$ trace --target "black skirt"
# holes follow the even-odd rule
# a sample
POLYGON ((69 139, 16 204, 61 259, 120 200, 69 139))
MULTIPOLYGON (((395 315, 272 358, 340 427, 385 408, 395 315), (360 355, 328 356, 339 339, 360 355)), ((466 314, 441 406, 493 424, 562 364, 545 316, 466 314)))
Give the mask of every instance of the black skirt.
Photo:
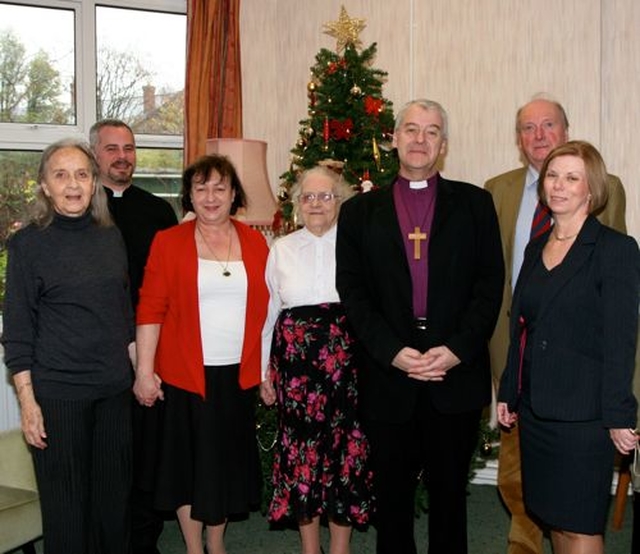
POLYGON ((205 367, 206 397, 204 401, 199 395, 165 384, 164 418, 157 477, 155 504, 159 510, 174 510, 185 505, 191 505, 191 517, 208 525, 222 524, 228 517, 246 513, 260 505, 261 473, 256 437, 255 418, 255 389, 241 390, 238 381, 238 364, 229 366, 205 367))
POLYGON ((526 508, 541 521, 552 528, 587 534, 601 534, 605 531, 608 508, 611 497, 611 488, 614 460, 614 447, 607 430, 603 426, 601 421, 571 422, 542 420, 533 414, 528 403, 523 401, 520 413, 523 493, 526 508))

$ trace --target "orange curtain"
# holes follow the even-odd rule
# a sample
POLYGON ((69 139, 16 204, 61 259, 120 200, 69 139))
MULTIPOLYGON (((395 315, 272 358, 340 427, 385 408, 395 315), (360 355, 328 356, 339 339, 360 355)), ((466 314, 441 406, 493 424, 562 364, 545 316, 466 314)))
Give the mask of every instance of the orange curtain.
POLYGON ((187 15, 187 58, 185 99, 184 164, 189 164, 205 152, 205 141, 209 138, 242 138, 242 100, 239 22, 240 0, 189 0, 187 15))

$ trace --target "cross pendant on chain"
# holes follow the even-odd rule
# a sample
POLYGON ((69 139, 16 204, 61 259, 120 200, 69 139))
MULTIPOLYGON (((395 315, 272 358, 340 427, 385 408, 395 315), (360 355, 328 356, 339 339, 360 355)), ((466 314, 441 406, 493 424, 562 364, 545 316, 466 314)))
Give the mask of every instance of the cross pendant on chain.
POLYGON ((420 226, 415 226, 413 232, 408 234, 408 239, 414 242, 414 260, 421 260, 421 241, 426 240, 427 238, 427 234, 421 231, 420 226))

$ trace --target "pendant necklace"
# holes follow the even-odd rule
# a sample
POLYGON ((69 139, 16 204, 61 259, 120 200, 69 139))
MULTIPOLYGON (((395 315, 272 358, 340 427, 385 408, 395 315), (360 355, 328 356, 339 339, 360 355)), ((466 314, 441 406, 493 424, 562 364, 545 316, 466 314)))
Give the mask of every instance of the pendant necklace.
POLYGON ((196 224, 196 228, 201 237, 204 244, 207 249, 213 256, 222 269, 222 275, 225 277, 230 277, 231 273, 228 268, 230 260, 230 255, 232 243, 232 230, 229 231, 229 241, 227 257, 226 262, 223 264, 221 260, 217 256, 214 251, 209 245, 204 235, 200 229, 200 227, 196 224))

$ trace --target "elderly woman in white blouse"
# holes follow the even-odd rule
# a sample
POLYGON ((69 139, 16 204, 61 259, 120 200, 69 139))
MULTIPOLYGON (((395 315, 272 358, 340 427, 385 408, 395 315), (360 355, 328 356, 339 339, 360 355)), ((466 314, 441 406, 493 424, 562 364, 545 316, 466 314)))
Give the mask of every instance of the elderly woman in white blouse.
POLYGON ((271 295, 265 334, 272 337, 268 369, 265 364, 260 396, 268 406, 277 400, 280 439, 275 453, 273 473, 274 493, 269 510, 269 521, 294 520, 299 526, 303 554, 320 554, 319 522, 321 515, 329 520, 332 554, 348 554, 352 526, 368 524, 370 502, 371 476, 367 462, 369 448, 356 417, 356 376, 357 362, 354 356, 354 336, 348 324, 335 287, 335 257, 336 223, 340 205, 352 192, 337 173, 323 166, 317 166, 301 174, 292 194, 297 216, 305 223, 303 228, 275 242, 268 257, 266 276, 271 295))

